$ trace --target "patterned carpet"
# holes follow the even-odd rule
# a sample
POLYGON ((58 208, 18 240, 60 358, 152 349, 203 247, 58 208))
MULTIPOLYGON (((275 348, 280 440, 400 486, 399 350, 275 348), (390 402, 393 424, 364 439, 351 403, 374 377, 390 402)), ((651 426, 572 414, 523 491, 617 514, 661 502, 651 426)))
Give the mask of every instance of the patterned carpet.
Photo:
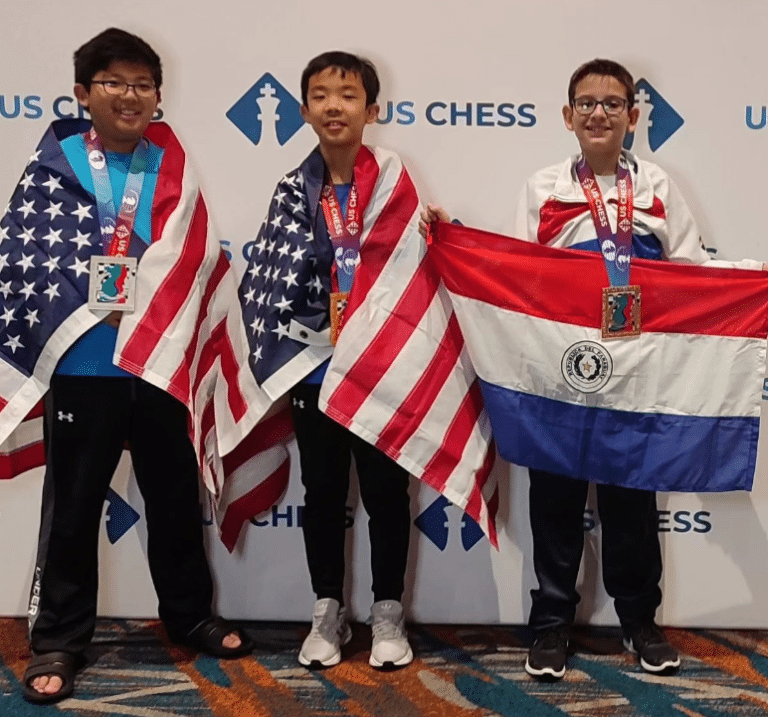
POLYGON ((528 636, 524 628, 432 626, 410 625, 410 635, 416 658, 413 664, 396 672, 377 673, 367 665, 371 629, 356 623, 352 642, 344 648, 342 664, 323 671, 307 671, 297 663, 297 652, 309 626, 295 623, 251 623, 246 627, 258 643, 252 657, 226 662, 200 656, 167 644, 157 621, 100 620, 90 656, 91 662, 77 677, 75 696, 52 707, 29 706, 21 697, 20 681, 28 655, 24 620, 0 618, 0 716, 23 717, 45 714, 61 716, 130 715, 137 717, 347 717, 485 717, 498 714, 507 717, 570 715, 596 717, 695 717, 768 715, 768 631, 668 630, 669 637, 684 656, 683 668, 673 677, 654 677, 643 672, 630 654, 624 653, 617 630, 590 628, 577 629, 573 642, 576 653, 570 660, 565 680, 555 683, 539 683, 530 679, 522 669, 528 636))

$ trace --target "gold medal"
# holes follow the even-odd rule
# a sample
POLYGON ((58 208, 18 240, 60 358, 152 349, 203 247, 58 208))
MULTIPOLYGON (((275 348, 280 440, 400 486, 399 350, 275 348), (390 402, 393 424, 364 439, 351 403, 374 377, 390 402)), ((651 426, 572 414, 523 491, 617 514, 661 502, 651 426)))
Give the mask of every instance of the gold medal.
POLYGON ((636 285, 603 288, 602 317, 601 326, 603 339, 628 338, 640 335, 641 331, 641 287, 636 285))

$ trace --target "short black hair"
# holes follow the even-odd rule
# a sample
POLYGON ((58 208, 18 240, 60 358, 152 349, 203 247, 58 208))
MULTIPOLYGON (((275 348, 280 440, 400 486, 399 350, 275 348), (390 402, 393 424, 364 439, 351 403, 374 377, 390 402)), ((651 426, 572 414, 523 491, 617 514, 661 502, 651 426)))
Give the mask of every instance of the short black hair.
POLYGON ((380 88, 380 84, 376 68, 371 61, 343 51, 328 51, 312 59, 304 70, 301 77, 301 87, 302 103, 306 106, 310 78, 330 67, 338 69, 341 73, 343 78, 346 72, 357 73, 361 78, 362 84, 366 94, 366 107, 376 103, 380 88))
POLYGON ((576 87, 581 80, 591 74, 614 77, 625 87, 629 110, 634 106, 636 89, 632 75, 623 65, 612 60, 604 59, 594 59, 580 66, 571 77, 568 88, 568 105, 574 105, 576 87))
POLYGON ((96 36, 79 48, 74 54, 75 82, 89 89, 94 76, 100 71, 107 70, 113 61, 122 61, 145 66, 150 70, 155 86, 159 89, 162 83, 162 70, 160 57, 142 38, 118 28, 109 28, 96 36))

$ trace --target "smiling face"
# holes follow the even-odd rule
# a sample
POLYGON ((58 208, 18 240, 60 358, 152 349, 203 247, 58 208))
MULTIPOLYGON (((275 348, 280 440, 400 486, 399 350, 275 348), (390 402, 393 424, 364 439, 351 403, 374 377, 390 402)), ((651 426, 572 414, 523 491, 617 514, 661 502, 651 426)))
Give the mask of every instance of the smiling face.
MULTIPOLYGON (((579 115, 572 106, 563 106, 563 117, 567 128, 575 133, 583 153, 588 162, 595 158, 612 161, 614 165, 618 160, 626 133, 634 131, 639 117, 639 111, 637 107, 630 108, 624 107, 618 115, 608 115, 599 103, 589 115, 579 115)), ((617 98, 628 100, 626 87, 616 78, 610 75, 589 74, 576 85, 574 93, 575 100, 590 98, 597 101, 602 101, 608 98, 617 98)))
POLYGON ((329 149, 334 148, 353 147, 361 144, 365 126, 374 122, 378 116, 378 104, 366 105, 366 93, 359 73, 329 67, 309 78, 306 106, 302 105, 301 112, 306 122, 310 124, 318 136, 321 148, 329 149))
POLYGON ((150 123, 160 100, 160 93, 158 89, 151 97, 140 97, 133 88, 129 88, 121 95, 109 95, 103 86, 97 82, 108 80, 133 84, 144 84, 155 85, 150 69, 144 65, 121 61, 113 61, 106 70, 100 70, 94 75, 89 90, 82 84, 75 85, 74 92, 81 105, 89 110, 93 124, 105 150, 124 153, 132 152, 150 123))

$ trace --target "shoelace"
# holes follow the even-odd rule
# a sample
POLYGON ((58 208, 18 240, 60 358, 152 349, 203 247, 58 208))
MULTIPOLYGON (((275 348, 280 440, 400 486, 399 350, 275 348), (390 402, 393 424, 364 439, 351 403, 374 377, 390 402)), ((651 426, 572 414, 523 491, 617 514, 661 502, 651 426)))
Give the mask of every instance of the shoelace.
POLYGON ((391 616, 386 616, 379 619, 373 623, 372 628, 373 636, 379 639, 395 639, 400 637, 404 634, 399 623, 394 622, 391 616))

